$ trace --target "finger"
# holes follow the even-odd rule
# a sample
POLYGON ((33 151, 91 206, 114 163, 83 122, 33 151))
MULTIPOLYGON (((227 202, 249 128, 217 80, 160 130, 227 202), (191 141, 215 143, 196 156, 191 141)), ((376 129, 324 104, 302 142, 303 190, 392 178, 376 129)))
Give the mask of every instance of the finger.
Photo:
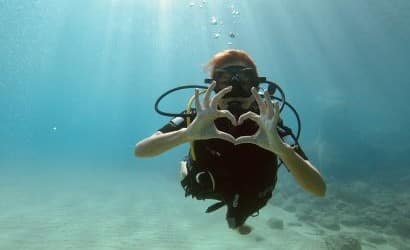
POLYGON ((274 115, 273 120, 274 120, 274 124, 276 127, 280 119, 279 115, 280 113, 280 109, 279 102, 275 101, 273 104, 274 111, 274 115))
POLYGON ((251 91, 253 95, 254 96, 259 108, 261 114, 266 112, 265 111, 266 109, 264 104, 255 87, 253 87, 252 86, 251 91))
POLYGON ((270 94, 269 93, 267 89, 264 93, 265 101, 264 99, 265 103, 265 104, 267 108, 267 115, 269 119, 272 119, 274 115, 274 109, 273 105, 274 106, 271 100, 270 94))
POLYGON ((241 115, 238 120, 237 124, 240 125, 246 120, 249 119, 255 121, 259 126, 260 122, 260 116, 251 111, 249 111, 246 113, 241 115))
POLYGON ((203 101, 204 107, 209 107, 210 99, 211 94, 216 85, 216 81, 212 81, 211 85, 208 88, 205 93, 204 99, 203 101))
POLYGON ((210 106, 215 109, 216 109, 218 105, 220 102, 220 101, 223 97, 223 96, 232 90, 232 86, 229 86, 225 88, 220 91, 212 98, 210 106))
POLYGON ((231 121, 232 125, 237 126, 237 122, 235 116, 228 110, 220 110, 217 112, 217 116, 218 118, 223 117, 229 119, 231 121))
POLYGON ((219 131, 217 133, 217 138, 222 139, 228 141, 232 143, 235 143, 235 138, 231 135, 225 132, 219 131))
POLYGON ((201 112, 203 109, 200 103, 199 98, 199 90, 197 87, 195 90, 195 104, 197 112, 201 112))
POLYGON ((237 138, 236 137, 235 143, 236 145, 240 144, 249 143, 255 143, 255 140, 253 136, 242 136, 237 138))

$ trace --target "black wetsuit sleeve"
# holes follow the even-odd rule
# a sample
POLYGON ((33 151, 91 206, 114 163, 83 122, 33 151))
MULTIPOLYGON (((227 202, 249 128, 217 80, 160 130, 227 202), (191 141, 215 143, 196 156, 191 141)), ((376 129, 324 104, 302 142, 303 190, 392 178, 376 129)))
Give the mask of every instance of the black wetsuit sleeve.
MULTIPOLYGON (((161 128, 157 130, 163 133, 165 133, 179 130, 179 129, 187 127, 188 118, 186 117, 181 117, 177 116, 172 119, 165 125, 161 128)), ((191 122, 192 122, 195 117, 195 113, 193 110, 193 114, 189 117, 191 122)), ((186 114, 188 112, 184 111, 180 113, 182 114, 186 114)))

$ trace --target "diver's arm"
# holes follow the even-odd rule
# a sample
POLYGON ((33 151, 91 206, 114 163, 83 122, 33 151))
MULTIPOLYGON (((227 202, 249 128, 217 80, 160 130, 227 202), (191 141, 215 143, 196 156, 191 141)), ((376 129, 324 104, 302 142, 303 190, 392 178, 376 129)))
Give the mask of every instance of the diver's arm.
POLYGON ((135 155, 141 157, 147 157, 154 156, 181 144, 187 142, 215 138, 222 139, 234 143, 235 139, 232 135, 218 130, 213 122, 217 118, 223 117, 228 118, 235 126, 236 124, 235 117, 227 110, 222 111, 217 109, 217 106, 221 98, 232 89, 232 87, 228 87, 220 91, 212 98, 210 97, 216 83, 214 81, 207 90, 202 105, 199 100, 199 92, 197 88, 195 91, 195 100, 197 113, 195 119, 189 124, 187 128, 182 128, 175 131, 163 133, 159 131, 151 136, 137 143, 134 152, 135 155))
POLYGON ((149 157, 157 155, 162 153, 170 149, 183 143, 188 142, 188 138, 186 135, 186 128, 181 128, 180 130, 163 133, 159 131, 155 133, 151 136, 141 141, 136 144, 134 152, 135 156, 142 157, 149 157))
POLYGON ((317 169, 308 161, 303 159, 300 155, 296 153, 294 149, 285 143, 283 143, 282 151, 281 149, 278 153, 278 155, 291 172, 297 182, 306 190, 318 196, 324 196, 326 192, 326 185, 322 177, 317 169))
POLYGON ((252 136, 244 136, 237 138, 236 143, 253 143, 265 149, 270 151, 279 156, 292 173, 298 183, 305 189, 319 196, 324 196, 326 191, 326 184, 318 171, 309 161, 305 160, 292 148, 283 141, 278 133, 277 126, 278 125, 280 110, 278 102, 272 103, 268 90, 264 92, 265 97, 262 101, 255 88, 252 88, 252 92, 258 105, 260 111, 259 115, 252 112, 248 112, 240 116, 238 120, 238 124, 242 124, 245 119, 250 119, 256 122, 259 126, 259 130, 252 136))

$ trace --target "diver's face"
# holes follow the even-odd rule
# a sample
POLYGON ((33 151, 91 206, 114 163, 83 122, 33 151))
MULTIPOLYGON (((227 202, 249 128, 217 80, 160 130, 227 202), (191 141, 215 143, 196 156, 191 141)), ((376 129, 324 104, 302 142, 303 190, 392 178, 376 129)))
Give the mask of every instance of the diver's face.
POLYGON ((247 97, 230 97, 222 98, 220 102, 219 103, 219 107, 220 109, 229 110, 234 113, 244 113, 249 110, 251 109, 252 104, 254 104, 255 100, 255 99, 252 94, 251 96, 247 97))
POLYGON ((213 78, 216 82, 215 92, 218 92, 223 89, 229 86, 232 86, 232 90, 226 94, 224 96, 219 104, 220 109, 227 109, 231 111, 234 115, 239 115, 249 110, 251 106, 255 100, 251 92, 251 87, 257 87, 257 78, 256 71, 251 67, 241 62, 234 62, 236 63, 226 64, 215 69, 213 74, 213 78))

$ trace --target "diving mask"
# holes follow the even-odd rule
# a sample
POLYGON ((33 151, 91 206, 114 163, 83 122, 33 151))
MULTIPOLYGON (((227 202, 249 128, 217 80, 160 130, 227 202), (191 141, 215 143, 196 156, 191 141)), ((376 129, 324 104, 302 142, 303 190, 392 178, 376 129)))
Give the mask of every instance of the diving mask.
POLYGON ((252 95, 251 90, 252 87, 257 87, 258 85, 257 75, 254 68, 235 65, 234 66, 230 66, 222 68, 216 68, 213 74, 213 78, 216 82, 215 92, 218 92, 223 89, 229 86, 232 86, 232 90, 224 96, 224 98, 235 97, 248 97, 252 95))

